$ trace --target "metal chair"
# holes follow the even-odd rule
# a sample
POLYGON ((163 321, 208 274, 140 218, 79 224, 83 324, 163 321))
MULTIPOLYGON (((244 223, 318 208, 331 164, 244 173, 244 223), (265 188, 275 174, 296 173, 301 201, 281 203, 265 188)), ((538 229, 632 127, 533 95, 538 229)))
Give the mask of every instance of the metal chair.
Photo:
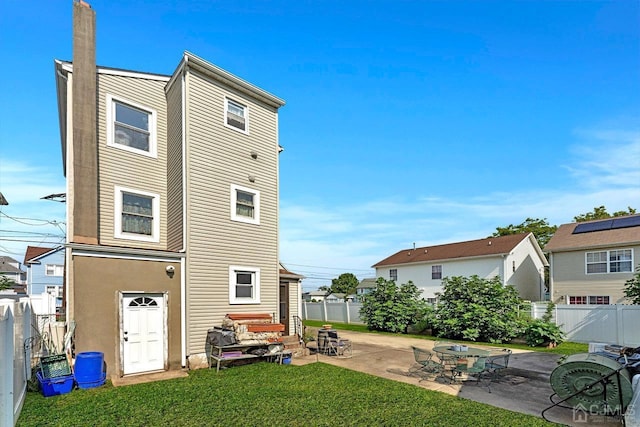
POLYGON ((342 358, 348 358, 352 357, 353 350, 351 341, 347 339, 343 339, 339 337, 337 332, 329 331, 327 340, 325 341, 327 354, 342 358))
POLYGON ((492 381, 497 380, 501 375, 503 370, 507 368, 512 350, 506 348, 501 350, 496 351, 492 351, 488 358, 487 357, 486 369, 491 376, 492 381))
POLYGON ((438 374, 442 372, 443 368, 442 364, 438 361, 434 360, 434 355, 431 351, 412 346, 415 363, 408 371, 413 375, 417 375, 421 377, 421 381, 431 374, 438 374))

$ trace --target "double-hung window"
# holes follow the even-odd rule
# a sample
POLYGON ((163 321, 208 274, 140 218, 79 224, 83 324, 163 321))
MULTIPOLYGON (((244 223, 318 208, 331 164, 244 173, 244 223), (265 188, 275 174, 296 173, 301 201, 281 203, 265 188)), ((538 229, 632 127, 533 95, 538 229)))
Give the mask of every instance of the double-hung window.
POLYGON ((432 274, 431 272, 432 280, 437 280, 442 279, 442 265, 433 265, 431 269, 432 269, 432 274))
POLYGON ((154 242, 159 242, 159 195, 151 193, 115 186, 115 237, 118 238, 154 242))
POLYGON ((235 185, 231 185, 231 192, 230 196, 231 202, 231 219, 235 221, 244 222, 254 224, 260 224, 260 195, 259 191, 248 188, 235 185))
POLYGON ((46 264, 45 267, 45 275, 48 276, 63 276, 64 271, 64 267, 63 265, 53 264, 46 264))
POLYGON ((397 281, 398 280, 397 269, 390 269, 389 274, 390 272, 390 280, 395 281, 397 281))
POLYGON ((152 157, 156 157, 157 150, 156 145, 156 111, 147 107, 128 101, 107 95, 107 145, 152 157))
POLYGON ((245 133, 248 133, 248 124, 249 112, 248 107, 230 99, 226 98, 225 101, 225 125, 245 133))
POLYGON ((586 253, 586 274, 611 273, 625 273, 632 272, 633 260, 633 251, 630 249, 622 249, 618 250, 591 252, 586 253))
POLYGON ((255 304, 260 303, 260 269, 255 267, 235 266, 229 266, 229 304, 255 304))

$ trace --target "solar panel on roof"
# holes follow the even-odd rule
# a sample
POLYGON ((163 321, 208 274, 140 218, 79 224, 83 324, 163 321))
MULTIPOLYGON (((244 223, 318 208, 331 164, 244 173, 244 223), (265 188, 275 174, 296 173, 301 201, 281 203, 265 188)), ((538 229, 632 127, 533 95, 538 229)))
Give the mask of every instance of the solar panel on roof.
POLYGON ((576 234, 592 232, 599 231, 608 230, 612 228, 613 220, 607 218, 607 220, 585 223, 578 224, 573 230, 572 234, 576 234))
POLYGON ((640 215, 638 216, 634 216, 618 218, 614 218, 613 221, 612 229, 624 228, 631 227, 640 226, 640 215))

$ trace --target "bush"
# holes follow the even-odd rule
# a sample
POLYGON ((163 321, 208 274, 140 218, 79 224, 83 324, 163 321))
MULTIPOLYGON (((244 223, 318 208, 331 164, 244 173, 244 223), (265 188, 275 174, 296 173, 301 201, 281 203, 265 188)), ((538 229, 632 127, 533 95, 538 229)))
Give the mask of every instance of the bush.
POLYGON ((378 278, 376 288, 370 293, 364 296, 360 314, 361 319, 366 323, 369 330, 406 333, 409 326, 417 323, 425 317, 428 303, 419 297, 421 292, 411 281, 400 286, 396 285, 394 281, 388 281, 382 278, 378 278))
POLYGON ((439 294, 439 304, 436 308, 434 326, 438 336, 453 339, 459 339, 500 343, 509 341, 523 332, 525 324, 518 316, 518 307, 521 302, 516 289, 511 286, 503 286, 499 278, 483 279, 475 275, 467 278, 459 276, 443 279, 443 292, 439 294))
POLYGON ((563 342, 565 337, 563 332, 559 326, 552 322, 552 316, 555 305, 552 301, 547 304, 544 316, 540 319, 536 319, 530 322, 525 331, 525 338, 528 345, 533 347, 548 344, 548 343, 559 344, 563 342))

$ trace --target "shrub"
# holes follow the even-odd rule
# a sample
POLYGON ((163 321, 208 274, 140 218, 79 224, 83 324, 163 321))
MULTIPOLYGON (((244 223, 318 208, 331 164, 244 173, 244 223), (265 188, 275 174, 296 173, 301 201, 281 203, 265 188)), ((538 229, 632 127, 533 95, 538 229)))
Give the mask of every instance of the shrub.
POLYGON ((411 282, 398 286, 393 281, 388 281, 382 278, 378 278, 376 288, 370 293, 364 296, 362 306, 360 310, 360 316, 370 330, 406 333, 408 326, 416 323, 425 317, 427 304, 420 296, 421 291, 411 282))
POLYGON ((511 286, 503 286, 499 278, 483 279, 476 275, 469 277, 463 277, 459 276, 443 279, 443 292, 439 294, 439 304, 436 308, 434 326, 437 331, 438 336, 454 339, 461 339, 473 341, 482 341, 498 343, 508 341, 522 333, 524 329, 524 322, 518 317, 518 306, 521 302, 516 289, 511 286))
POLYGON ((543 345, 548 343, 559 344, 563 342, 565 337, 563 332, 559 326, 552 322, 552 316, 555 305, 553 302, 548 302, 545 313, 541 319, 536 319, 530 322, 525 331, 525 338, 528 345, 533 347, 543 345))

